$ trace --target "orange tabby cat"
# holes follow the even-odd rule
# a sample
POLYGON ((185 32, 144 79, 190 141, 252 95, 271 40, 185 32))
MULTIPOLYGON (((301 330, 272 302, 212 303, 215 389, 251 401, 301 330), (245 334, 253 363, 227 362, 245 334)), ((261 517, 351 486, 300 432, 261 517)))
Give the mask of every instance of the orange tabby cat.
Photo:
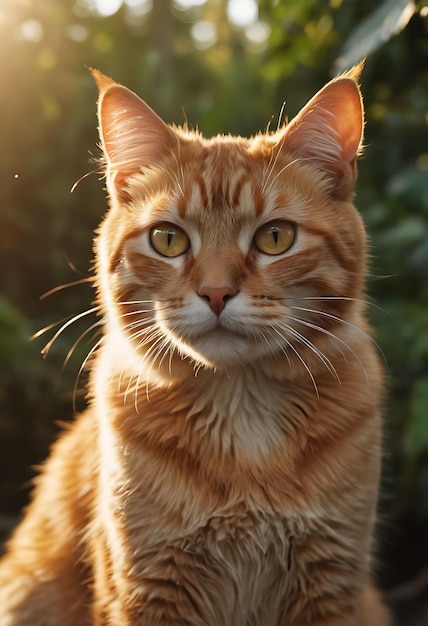
POLYGON ((33 501, 14 535, 0 569, 0 626, 382 626, 389 620, 370 583, 371 549, 380 464, 382 374, 364 315, 366 247, 363 223, 351 202, 364 123, 356 70, 327 84, 288 125, 273 134, 262 134, 250 139, 222 135, 209 140, 186 129, 169 127, 134 93, 94 71, 100 91, 99 121, 111 207, 96 237, 96 282, 105 331, 92 365, 90 407, 56 445, 36 486, 33 501))

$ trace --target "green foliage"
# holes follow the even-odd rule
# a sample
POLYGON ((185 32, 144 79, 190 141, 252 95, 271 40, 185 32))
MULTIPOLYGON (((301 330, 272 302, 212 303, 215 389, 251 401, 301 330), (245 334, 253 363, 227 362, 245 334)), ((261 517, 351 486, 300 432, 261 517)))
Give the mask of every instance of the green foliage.
POLYGON ((360 23, 352 32, 341 51, 340 56, 336 64, 337 71, 340 72, 347 69, 372 53, 380 47, 392 36, 402 31, 407 25, 409 21, 416 11, 416 5, 413 1, 405 0, 384 0, 381 4, 360 23))
MULTIPOLYGON (((22 501, 17 485, 28 476, 26 468, 44 458, 55 420, 68 419, 72 413, 72 395, 79 367, 92 344, 85 336, 60 376, 61 365, 74 342, 90 323, 60 335, 47 359, 41 361, 42 338, 28 344, 27 337, 43 326, 90 308, 93 294, 85 284, 70 287, 40 302, 40 295, 56 286, 89 275, 92 233, 105 209, 105 196, 93 156, 98 156, 95 110, 96 89, 85 66, 95 66, 141 94, 169 122, 183 123, 182 106, 190 125, 198 125, 204 133, 229 132, 247 134, 265 128, 286 99, 285 115, 292 117, 338 67, 337 58, 348 61, 369 55, 361 81, 367 112, 366 152, 360 163, 357 203, 367 224, 372 248, 370 294, 381 308, 370 308, 378 339, 388 364, 389 399, 386 405, 389 507, 393 510, 402 507, 417 482, 427 484, 428 424, 428 100, 428 11, 419 2, 408 24, 401 23, 401 33, 382 41, 380 11, 401 10, 405 2, 389 0, 374 8, 372 1, 318 0, 260 0, 259 25, 270 37, 251 39, 249 30, 232 24, 226 17, 227 0, 211 0, 185 10, 170 0, 124 4, 116 14, 104 17, 89 9, 89 1, 44 0, 40 2, 9 2, 0 9, 1 74, 0 107, 2 132, 0 136, 0 261, 2 269, 2 296, 0 300, 0 468, 5 479, 0 483, 0 497, 4 510, 15 510, 22 501), (192 38, 194 24, 205 20, 216 25, 217 42, 210 47, 192 38), (83 176, 72 195, 69 189, 83 176)), ((410 505, 423 516, 428 513, 416 498, 410 505)), ((80 391, 85 380, 79 379, 77 386, 80 391)))
POLYGON ((427 417, 428 413, 428 377, 419 379, 413 387, 413 391, 411 397, 411 408, 407 441, 406 440, 408 454, 411 460, 418 459, 420 455, 428 450, 428 421, 427 417))

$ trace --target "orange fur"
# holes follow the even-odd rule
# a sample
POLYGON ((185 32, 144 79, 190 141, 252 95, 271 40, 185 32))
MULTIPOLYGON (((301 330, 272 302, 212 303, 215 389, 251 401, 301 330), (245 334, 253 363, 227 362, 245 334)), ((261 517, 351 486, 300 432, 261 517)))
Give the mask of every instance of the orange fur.
POLYGON ((221 136, 208 140, 198 134, 167 126, 135 94, 98 73, 100 134, 105 156, 110 209, 96 237, 96 278, 105 331, 92 365, 89 407, 56 444, 37 483, 27 514, 14 534, 0 569, 0 626, 160 626, 387 626, 389 617, 370 585, 372 536, 380 468, 382 373, 365 318, 364 291, 366 252, 364 226, 352 203, 356 159, 361 145, 363 118, 356 71, 333 81, 320 91, 290 124, 273 135, 259 135, 250 139, 221 136), (283 224, 295 235, 275 253, 283 224), (267 242, 268 253, 255 245, 255 233, 263 232, 267 242))

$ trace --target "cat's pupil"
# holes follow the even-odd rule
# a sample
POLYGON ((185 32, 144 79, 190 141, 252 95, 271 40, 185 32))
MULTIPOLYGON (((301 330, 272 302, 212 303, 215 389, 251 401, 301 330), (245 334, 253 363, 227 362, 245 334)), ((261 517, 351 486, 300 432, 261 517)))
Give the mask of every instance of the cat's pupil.
POLYGON ((278 242, 278 236, 279 238, 278 232, 278 228, 274 227, 272 227, 272 234, 275 244, 275 246, 278 242))

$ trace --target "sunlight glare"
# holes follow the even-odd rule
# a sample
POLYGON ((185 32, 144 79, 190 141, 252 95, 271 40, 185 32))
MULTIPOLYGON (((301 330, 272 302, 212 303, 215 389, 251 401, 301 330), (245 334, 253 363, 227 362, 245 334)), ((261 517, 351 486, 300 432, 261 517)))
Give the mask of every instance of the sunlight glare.
POLYGON ((258 19, 258 5, 256 0, 229 0, 227 7, 227 15, 230 22, 236 27, 243 28, 254 22, 258 19))
POLYGON ((271 34, 271 29, 270 25, 266 22, 262 21, 257 21, 248 25, 245 29, 245 34, 248 40, 254 45, 263 47, 265 45, 271 34))
POLYGON ((196 47, 202 50, 207 49, 213 46, 217 41, 217 30, 216 26, 212 23, 207 21, 199 21, 192 25, 191 31, 191 35, 195 42, 196 47))
POLYGON ((95 12, 104 17, 108 17, 113 15, 119 10, 123 3, 123 0, 86 0, 91 10, 95 11, 95 12))
POLYGON ((190 9, 195 6, 200 6, 204 5, 207 1, 208 0, 174 0, 174 4, 180 9, 182 10, 186 10, 190 9))
POLYGON ((138 18, 146 15, 152 10, 153 6, 153 0, 125 0, 125 4, 131 16, 138 18))
POLYGON ((43 39, 44 33, 42 25, 37 19, 31 19, 26 21, 21 24, 19 30, 19 34, 20 38, 27 41, 31 41, 36 43, 41 41, 43 39))

